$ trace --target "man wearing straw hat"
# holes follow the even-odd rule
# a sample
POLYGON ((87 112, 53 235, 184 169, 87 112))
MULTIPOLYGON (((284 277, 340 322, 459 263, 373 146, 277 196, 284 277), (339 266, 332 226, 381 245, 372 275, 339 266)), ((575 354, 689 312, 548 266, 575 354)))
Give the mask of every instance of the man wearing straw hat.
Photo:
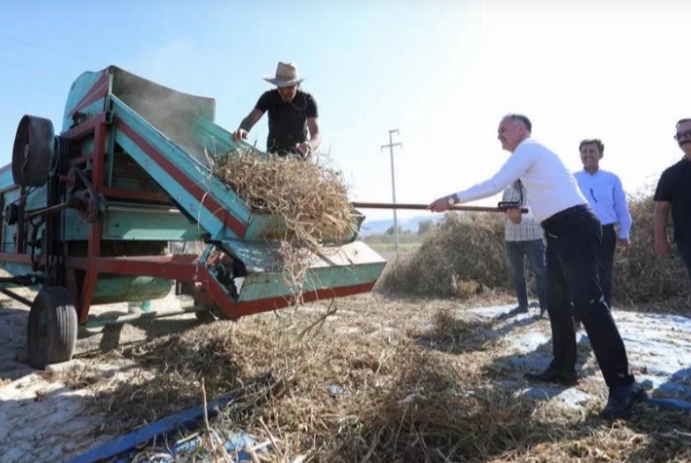
POLYGON ((300 89, 300 84, 304 79, 300 76, 296 64, 291 62, 279 62, 274 76, 264 76, 263 79, 275 85, 276 88, 265 92, 261 95, 252 111, 241 122, 234 135, 234 139, 247 139, 249 132, 264 114, 268 112, 268 122, 269 132, 267 137, 266 152, 274 153, 282 157, 291 154, 297 155, 305 159, 318 149, 321 142, 318 120, 318 110, 316 101, 312 95, 300 89))
MULTIPOLYGON (((524 375, 530 381, 554 382, 569 385, 577 383, 577 346, 570 308, 572 304, 584 327, 609 391, 608 401, 601 413, 602 418, 610 420, 625 416, 636 403, 645 399, 646 394, 630 370, 625 346, 603 295, 598 276, 598 253, 602 235, 601 225, 581 191, 576 180, 557 154, 531 137, 531 122, 525 115, 510 114, 501 119, 497 135, 503 148, 511 153, 507 161, 493 177, 469 188, 435 200, 428 206, 432 211, 442 212, 452 205, 492 196, 500 192, 512 182, 520 179, 530 196, 533 216, 541 223, 546 235, 546 263, 548 278, 548 311, 552 330, 553 360, 544 371, 524 375)), ((509 214, 514 221, 521 221, 521 211, 515 207, 509 214)))

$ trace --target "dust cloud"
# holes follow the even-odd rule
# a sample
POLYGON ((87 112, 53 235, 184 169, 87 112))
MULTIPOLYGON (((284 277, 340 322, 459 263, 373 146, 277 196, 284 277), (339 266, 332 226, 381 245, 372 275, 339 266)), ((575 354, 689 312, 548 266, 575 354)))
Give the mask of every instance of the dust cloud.
POLYGON ((212 119, 214 108, 214 99, 199 97, 178 92, 134 75, 122 70, 117 70, 113 82, 113 94, 121 100, 159 131, 202 164, 208 167, 208 160, 203 147, 193 135, 194 119, 201 113, 212 119))

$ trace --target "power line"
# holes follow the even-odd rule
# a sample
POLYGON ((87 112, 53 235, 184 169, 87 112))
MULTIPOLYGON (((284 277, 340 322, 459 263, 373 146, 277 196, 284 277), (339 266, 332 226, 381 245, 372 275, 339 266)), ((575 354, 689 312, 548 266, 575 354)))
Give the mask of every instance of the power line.
POLYGON ((6 34, 0 33, 0 38, 2 38, 13 41, 19 43, 43 49, 75 58, 93 63, 98 63, 98 61, 85 57, 60 49, 50 46, 41 44, 23 39, 20 39, 6 34))
MULTIPOLYGON (((84 57, 74 53, 54 47, 18 38, 0 32, 0 38, 12 41, 18 43, 64 55, 93 63, 99 63, 92 59, 84 57)), ((3 83, 3 87, 11 86, 17 88, 35 90, 65 97, 65 92, 25 83, 26 82, 9 81, 2 79, 3 83)), ((21 64, 6 62, 0 62, 0 66, 34 72, 43 76, 46 76, 52 79, 55 76, 47 70, 21 64)))
POLYGON ((51 77, 51 79, 55 75, 50 73, 45 69, 40 69, 32 67, 19 64, 4 62, 0 61, 0 66, 11 68, 28 71, 40 74, 51 77))
POLYGON ((43 87, 33 85, 9 80, 10 81, 4 80, 0 80, 0 85, 3 89, 7 89, 8 85, 17 88, 22 88, 41 91, 44 92, 62 96, 65 97, 65 91, 60 92, 55 90, 48 89, 43 87))

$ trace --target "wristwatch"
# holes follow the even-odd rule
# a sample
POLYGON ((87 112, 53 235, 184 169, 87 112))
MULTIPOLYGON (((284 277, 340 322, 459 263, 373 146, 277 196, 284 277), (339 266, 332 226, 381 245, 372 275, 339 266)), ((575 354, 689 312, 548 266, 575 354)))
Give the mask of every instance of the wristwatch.
POLYGON ((451 194, 453 195, 448 196, 448 202, 449 206, 453 206, 457 201, 457 197, 455 194, 451 194))

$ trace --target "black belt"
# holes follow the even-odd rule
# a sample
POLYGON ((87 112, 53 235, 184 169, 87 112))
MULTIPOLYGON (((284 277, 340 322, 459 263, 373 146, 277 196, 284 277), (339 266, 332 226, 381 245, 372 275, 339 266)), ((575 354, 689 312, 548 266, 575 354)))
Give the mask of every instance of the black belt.
POLYGON ((613 229, 615 225, 615 223, 610 223, 612 224, 602 225, 603 230, 604 229, 609 229, 609 228, 613 229))
POLYGON ((547 228, 551 225, 560 220, 571 213, 581 210, 587 209, 589 207, 586 205, 576 205, 563 210, 557 213, 542 221, 541 224, 543 228, 547 228))

